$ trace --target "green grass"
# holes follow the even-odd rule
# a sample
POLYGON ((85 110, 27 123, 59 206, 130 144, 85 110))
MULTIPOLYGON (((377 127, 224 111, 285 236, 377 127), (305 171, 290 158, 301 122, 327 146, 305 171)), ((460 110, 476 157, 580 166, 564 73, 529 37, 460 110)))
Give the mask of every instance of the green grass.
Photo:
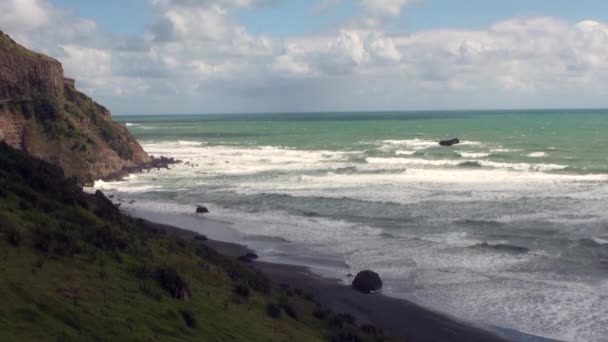
POLYGON ((58 168, 0 144, 0 308, 0 341, 319 341, 324 340, 347 341, 376 341, 384 338, 363 334, 360 329, 331 313, 319 319, 312 315, 319 305, 302 291, 277 287, 251 266, 222 256, 208 248, 190 241, 182 241, 145 226, 143 222, 124 216, 102 194, 86 195, 71 181, 64 178, 58 168), (172 284, 177 276, 191 294, 187 300, 176 299, 167 283, 172 284), (267 314, 269 304, 281 309, 280 315, 274 318, 267 314), (170 270, 164 278, 158 276, 160 270, 170 270))

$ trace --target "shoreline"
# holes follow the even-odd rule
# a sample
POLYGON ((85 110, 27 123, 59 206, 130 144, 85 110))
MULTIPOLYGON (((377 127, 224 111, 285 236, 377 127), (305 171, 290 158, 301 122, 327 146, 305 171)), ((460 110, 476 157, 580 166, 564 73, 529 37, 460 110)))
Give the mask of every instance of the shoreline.
MULTIPOLYGON (((401 340, 426 341, 513 341, 511 334, 476 325, 424 307, 410 301, 381 294, 363 294, 342 283, 337 279, 326 278, 312 272, 309 267, 253 260, 252 265, 266 275, 277 284, 285 284, 293 288, 297 288, 312 294, 324 306, 329 308, 338 313, 348 313, 356 317, 358 323, 371 323, 385 331, 388 335, 397 337, 401 340)), ((140 217, 152 228, 164 230, 168 234, 197 243, 203 244, 228 257, 235 258, 255 251, 247 246, 241 244, 210 239, 202 241, 194 238, 205 234, 187 229, 161 223, 157 223, 145 217, 140 217)), ((540 338, 527 341, 549 341, 540 338)))

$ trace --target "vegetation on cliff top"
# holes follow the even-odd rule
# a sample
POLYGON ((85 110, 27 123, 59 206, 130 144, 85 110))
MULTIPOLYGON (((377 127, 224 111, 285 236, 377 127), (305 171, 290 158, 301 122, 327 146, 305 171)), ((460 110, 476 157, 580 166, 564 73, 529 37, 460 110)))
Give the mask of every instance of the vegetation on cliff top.
POLYGON ((0 51, 10 52, 24 57, 33 58, 38 58, 50 60, 54 60, 45 55, 34 52, 22 46, 16 42, 8 35, 1 31, 0 32, 0 51))
POLYGON ((0 142, 0 300, 0 341, 95 341, 118 340, 151 341, 313 341, 317 340, 350 341, 383 340, 374 330, 357 328, 349 315, 336 315, 322 308, 304 293, 276 286, 251 266, 222 256, 198 241, 185 241, 175 238, 140 221, 124 215, 100 192, 93 195, 82 192, 74 182, 65 178, 59 168, 25 154, 0 142))

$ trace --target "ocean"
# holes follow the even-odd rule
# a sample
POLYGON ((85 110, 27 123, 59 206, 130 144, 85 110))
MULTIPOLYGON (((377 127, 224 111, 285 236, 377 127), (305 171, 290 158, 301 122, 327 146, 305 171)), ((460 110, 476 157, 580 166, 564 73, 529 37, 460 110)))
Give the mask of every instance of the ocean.
POLYGON ((135 175, 122 182, 96 182, 95 186, 124 200, 125 209, 149 214, 171 223, 180 217, 193 227, 212 219, 231 223, 232 238, 255 247, 263 259, 311 266, 314 271, 349 283, 349 274, 371 268, 385 279, 384 293, 409 299, 469 321, 517 330, 551 338, 580 341, 608 341, 608 110, 548 110, 544 111, 380 112, 131 116, 114 117, 127 125, 149 154, 174 157, 184 162, 171 169, 135 175), (438 140, 459 137, 463 143, 452 147, 440 147, 438 140), (212 213, 205 218, 194 215, 196 204, 205 204, 212 213))

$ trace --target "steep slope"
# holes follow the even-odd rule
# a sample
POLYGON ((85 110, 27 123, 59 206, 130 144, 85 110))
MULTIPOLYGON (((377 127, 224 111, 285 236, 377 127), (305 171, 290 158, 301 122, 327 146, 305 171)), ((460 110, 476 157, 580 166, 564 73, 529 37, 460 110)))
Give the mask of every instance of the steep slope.
POLYGON ((82 182, 88 182, 116 172, 126 167, 132 167, 149 161, 150 158, 124 126, 113 121, 108 109, 100 105, 84 94, 76 90, 74 80, 64 78, 62 65, 54 59, 31 51, 16 43, 7 35, 0 31, 0 139, 15 148, 22 149, 32 155, 60 166, 68 176, 76 177, 82 182))
POLYGON ((323 341, 380 341, 385 339, 368 326, 364 334, 347 315, 336 315, 318 305, 313 298, 299 291, 276 286, 249 264, 219 255, 199 239, 187 240, 178 239, 144 222, 123 215, 102 193, 86 194, 73 182, 64 178, 58 167, 33 158, 0 142, 0 301, 0 341, 323 341))

